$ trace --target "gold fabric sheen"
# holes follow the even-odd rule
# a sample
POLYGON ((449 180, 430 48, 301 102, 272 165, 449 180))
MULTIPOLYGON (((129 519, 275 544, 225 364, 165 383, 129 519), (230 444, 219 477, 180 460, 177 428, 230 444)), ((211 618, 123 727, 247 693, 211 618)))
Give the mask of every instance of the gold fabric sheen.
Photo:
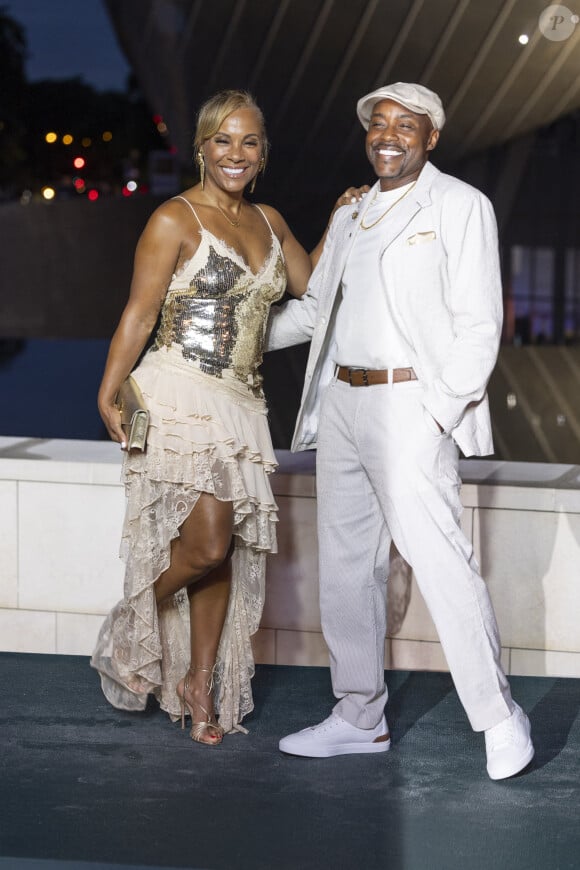
MULTIPOLYGON (((258 370, 262 360, 263 335, 270 305, 282 295, 285 282, 285 269, 282 257, 279 253, 268 281, 262 282, 249 269, 234 261, 229 248, 222 254, 217 253, 215 243, 208 242, 208 252, 204 263, 192 276, 186 289, 169 288, 154 349, 179 344, 183 356, 198 365, 201 371, 220 377, 224 369, 231 369, 237 377, 257 390, 261 382, 258 370)), ((272 251, 266 263, 272 259, 272 251)))

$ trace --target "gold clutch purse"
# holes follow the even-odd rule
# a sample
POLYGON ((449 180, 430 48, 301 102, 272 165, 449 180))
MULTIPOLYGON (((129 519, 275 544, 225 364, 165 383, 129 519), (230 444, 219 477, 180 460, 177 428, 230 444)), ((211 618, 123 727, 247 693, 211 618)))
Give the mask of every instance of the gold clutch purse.
POLYGON ((127 437, 127 450, 133 450, 144 451, 146 446, 147 433, 150 415, 146 407, 140 390, 134 379, 130 375, 122 384, 117 395, 116 404, 120 411, 122 427, 127 437))

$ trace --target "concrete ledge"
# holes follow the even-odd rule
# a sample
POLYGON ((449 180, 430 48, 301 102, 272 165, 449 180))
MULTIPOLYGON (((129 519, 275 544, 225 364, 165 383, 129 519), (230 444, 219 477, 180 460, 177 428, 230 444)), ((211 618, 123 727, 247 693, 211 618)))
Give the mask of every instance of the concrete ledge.
MULTIPOLYGON (((4 533, 0 541, 0 650, 90 655, 102 617, 122 594, 122 566, 117 556, 124 509, 120 449, 113 443, 0 437, 0 521, 4 533)), ((504 664, 508 673, 580 677, 580 635, 576 627, 580 606, 580 466, 533 463, 508 463, 489 460, 466 460, 461 463, 464 531, 471 538, 494 602, 502 636, 504 664)), ((280 466, 271 483, 280 509, 279 554, 269 558, 266 603, 260 630, 253 641, 257 662, 325 666, 329 657, 321 632, 318 604, 315 469, 314 453, 293 455, 281 450, 278 454, 280 466)), ((389 582, 389 628, 385 644, 386 664, 390 668, 443 670, 447 667, 436 633, 408 566, 394 551, 389 582)))

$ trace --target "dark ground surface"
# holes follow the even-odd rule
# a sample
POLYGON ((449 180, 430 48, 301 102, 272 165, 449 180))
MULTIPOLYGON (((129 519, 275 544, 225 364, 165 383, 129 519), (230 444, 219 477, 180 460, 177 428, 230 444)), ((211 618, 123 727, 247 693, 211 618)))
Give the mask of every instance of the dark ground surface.
POLYGON ((311 760, 283 756, 276 747, 281 735, 324 719, 333 704, 327 668, 259 666, 254 682, 256 710, 245 722, 251 733, 226 737, 221 747, 209 748, 196 744, 153 705, 144 715, 114 711, 101 694, 98 678, 84 657, 1 653, 0 658, 0 870, 105 870, 154 867, 212 870, 438 870, 579 870, 580 860, 580 679, 511 678, 513 694, 531 717, 537 755, 529 770, 514 779, 494 784, 486 775, 483 737, 471 731, 447 674, 395 672, 388 674, 390 697, 387 712, 394 743, 390 753, 311 760))

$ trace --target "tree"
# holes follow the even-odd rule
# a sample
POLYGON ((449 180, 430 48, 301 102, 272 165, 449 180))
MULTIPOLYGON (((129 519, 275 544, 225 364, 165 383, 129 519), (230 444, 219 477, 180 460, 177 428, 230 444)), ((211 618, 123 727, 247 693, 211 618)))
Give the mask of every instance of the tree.
POLYGON ((153 122, 150 110, 140 94, 134 89, 127 94, 113 91, 99 92, 79 78, 57 80, 44 80, 29 84, 25 119, 26 135, 24 140, 27 156, 26 185, 33 190, 45 184, 60 185, 64 177, 74 174, 72 162, 76 155, 82 156, 87 162, 81 174, 86 176, 88 185, 119 191, 126 180, 126 173, 129 167, 138 172, 141 179, 146 173, 148 152, 153 149, 163 149, 167 145, 153 122), (56 134, 58 140, 48 145, 45 137, 50 131, 56 134), (62 142, 64 133, 73 137, 73 144, 67 146, 62 142))
POLYGON ((2 82, 2 103, 0 107, 0 196, 17 181, 17 177, 25 161, 25 156, 23 148, 24 126, 22 119, 22 109, 26 94, 25 60, 26 56, 26 42, 24 30, 17 22, 8 15, 5 6, 0 6, 0 82, 2 82))
POLYGON ((25 63, 27 48, 25 31, 22 26, 8 15, 6 6, 0 5, 0 79, 1 87, 0 120, 0 200, 19 197, 26 188, 36 193, 45 185, 55 186, 60 196, 77 195, 72 185, 76 171, 72 165, 76 156, 84 159, 82 174, 88 188, 94 186, 105 192, 120 192, 128 177, 146 180, 148 154, 152 150, 167 148, 167 141, 159 131, 133 76, 128 81, 127 92, 99 92, 78 77, 58 80, 49 79, 30 83, 26 80, 25 63), (54 142, 48 143, 45 136, 51 132, 55 133, 54 142), (68 146, 62 139, 65 135, 72 137, 68 146))

